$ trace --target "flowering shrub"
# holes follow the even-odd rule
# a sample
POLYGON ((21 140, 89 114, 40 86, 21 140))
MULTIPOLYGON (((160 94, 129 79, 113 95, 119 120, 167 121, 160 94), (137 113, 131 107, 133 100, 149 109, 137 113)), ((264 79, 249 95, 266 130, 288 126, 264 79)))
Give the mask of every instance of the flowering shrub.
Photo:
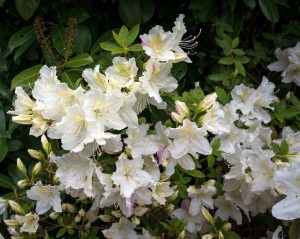
MULTIPOLYGON (((244 238, 244 226, 258 217, 274 222, 276 227, 261 233, 266 238, 285 238, 289 226, 289 235, 297 235, 300 215, 300 167, 299 100, 291 91, 283 98, 273 82, 266 76, 262 76, 257 87, 239 81, 229 90, 218 87, 206 94, 197 83, 191 90, 179 90, 181 79, 178 72, 180 67, 193 63, 192 57, 199 40, 199 35, 186 37, 187 30, 184 21, 184 15, 180 14, 169 31, 158 25, 139 37, 139 24, 130 29, 124 26, 117 32, 113 31, 113 39, 101 41, 100 46, 114 57, 99 56, 98 64, 93 64, 93 58, 84 52, 70 59, 67 48, 61 49, 61 56, 67 56, 63 63, 56 66, 38 65, 24 71, 15 77, 12 83, 16 95, 13 108, 7 112, 15 123, 30 126, 29 134, 39 139, 41 147, 27 149, 33 163, 28 165, 24 159, 18 158, 16 164, 20 178, 11 192, 0 196, 0 212, 11 238, 110 238, 114 239, 187 238, 244 238), (28 82, 23 79, 27 74, 36 74, 28 82), (71 69, 81 74, 75 81, 71 69)), ((222 81, 225 88, 230 77, 246 76, 244 65, 250 61, 243 50, 237 48, 239 39, 228 39, 226 33, 222 33, 216 41, 225 54, 219 59, 224 68, 208 76, 212 81, 222 81), (233 75, 226 67, 234 67, 233 75)), ((281 72, 282 83, 292 83, 294 88, 300 86, 300 43, 294 47, 276 51, 277 60, 266 67, 271 71, 281 72)), ((41 35, 37 39, 44 45, 48 40, 41 35)), ((70 30, 73 23, 69 21, 70 30)))

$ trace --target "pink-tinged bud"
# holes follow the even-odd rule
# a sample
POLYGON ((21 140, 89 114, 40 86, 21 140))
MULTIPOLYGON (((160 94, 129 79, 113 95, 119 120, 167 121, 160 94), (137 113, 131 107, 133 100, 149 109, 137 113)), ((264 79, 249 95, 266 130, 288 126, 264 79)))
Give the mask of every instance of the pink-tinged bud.
POLYGON ((184 119, 184 116, 182 116, 174 112, 171 112, 171 117, 175 122, 182 123, 184 119))
POLYGON ((217 98, 217 94, 215 93, 211 93, 213 94, 210 94, 206 96, 205 97, 198 105, 197 110, 198 112, 202 112, 209 109, 210 108, 215 104, 217 98))
POLYGON ((189 109, 185 103, 178 100, 176 100, 175 103, 175 105, 177 113, 183 117, 187 117, 189 114, 189 109))

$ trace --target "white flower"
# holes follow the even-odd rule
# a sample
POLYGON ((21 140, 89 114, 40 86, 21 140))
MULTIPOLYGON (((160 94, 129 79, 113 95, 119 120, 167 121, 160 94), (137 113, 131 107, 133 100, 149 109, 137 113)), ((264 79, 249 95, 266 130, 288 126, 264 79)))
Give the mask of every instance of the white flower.
POLYGON ((169 158, 168 156, 168 159, 166 163, 166 169, 165 173, 168 175, 172 175, 174 174, 176 165, 180 165, 183 169, 187 170, 191 170, 195 169, 195 164, 192 158, 188 155, 186 155, 182 157, 176 159, 172 157, 171 158, 171 154, 169 158))
POLYGON ((121 155, 116 163, 116 168, 117 168, 116 172, 113 173, 111 177, 115 185, 120 186, 121 195, 128 198, 133 194, 136 189, 140 187, 149 186, 152 182, 152 178, 150 174, 144 170, 141 168, 143 168, 144 160, 141 158, 135 158, 131 160, 130 160, 125 157, 121 155))
POLYGON ((123 147, 123 144, 121 139, 121 135, 120 134, 118 135, 114 135, 110 138, 106 139, 106 144, 102 146, 101 147, 101 148, 105 153, 112 154, 116 153, 121 151, 123 147))
POLYGON ((0 198, 0 215, 5 214, 7 210, 8 205, 8 201, 1 197, 0 198))
POLYGON ((180 44, 183 36, 186 31, 185 26, 183 22, 184 15, 180 14, 176 20, 175 25, 172 30, 174 32, 165 32, 161 26, 156 26, 149 31, 149 34, 145 34, 140 36, 142 42, 142 46, 146 53, 150 57, 159 61, 170 61, 177 62, 182 61, 191 62, 186 53, 181 49, 180 44))
POLYGON ((159 204, 164 205, 166 202, 166 197, 167 197, 171 196, 174 192, 175 191, 171 188, 170 187, 170 182, 163 182, 161 183, 159 182, 155 184, 155 185, 152 189, 152 196, 159 204))
POLYGON ((143 76, 139 78, 139 80, 142 84, 142 86, 145 91, 149 96, 154 98, 157 103, 161 103, 163 101, 160 95, 160 92, 171 92, 175 89, 177 88, 178 84, 177 80, 172 76, 170 75, 172 66, 172 63, 168 62, 169 63, 161 63, 157 61, 151 59, 147 61, 146 66, 146 70, 143 74, 143 76))
POLYGON ((183 125, 176 128, 168 128, 169 137, 174 139, 172 143, 169 148, 171 153, 174 158, 180 158, 189 153, 196 157, 198 152, 202 154, 207 155, 211 154, 212 150, 207 139, 204 136, 208 135, 204 128, 198 128, 196 123, 192 122, 187 119, 183 120, 183 125))
POLYGON ((93 196, 92 176, 93 176, 96 166, 90 158, 84 156, 77 153, 69 153, 59 157, 52 157, 52 160, 58 167, 56 174, 60 181, 66 188, 70 187, 74 189, 83 189, 85 194, 88 196, 93 196))
POLYGON ((126 218, 125 217, 121 217, 119 222, 117 223, 113 223, 111 227, 108 229, 102 231, 105 237, 109 239, 126 239, 128 238, 133 239, 137 239, 139 238, 137 234, 134 230, 135 229, 135 225, 126 218))
POLYGON ((278 60, 268 66, 269 70, 273 71, 282 72, 281 76, 283 77, 282 82, 288 83, 293 82, 297 84, 299 87, 300 83, 300 76, 299 72, 300 66, 300 59, 299 55, 300 49, 300 43, 298 42, 295 47, 285 49, 285 50, 276 49, 275 53, 278 60))
POLYGON ((143 124, 138 127, 134 128, 127 128, 126 132, 128 136, 124 141, 126 145, 127 149, 129 149, 132 156, 134 158, 138 157, 142 155, 151 155, 156 152, 158 151, 159 147, 155 142, 150 136, 147 136, 147 132, 149 128, 149 125, 145 124, 143 124))
POLYGON ((218 208, 215 214, 215 217, 219 217, 225 221, 229 219, 229 217, 233 219, 237 222, 238 226, 242 224, 242 215, 239 208, 232 202, 228 200, 227 200, 225 196, 220 196, 214 201, 214 205, 218 208))
POLYGON ((107 78, 108 78, 111 83, 112 80, 114 85, 115 84, 119 86, 120 88, 129 87, 132 85, 137 74, 138 68, 137 69, 135 58, 130 58, 128 61, 126 58, 122 57, 115 57, 112 62, 114 64, 105 70, 105 74, 107 78))
POLYGON ((122 106, 123 102, 122 98, 115 94, 105 94, 100 90, 90 90, 86 95, 84 106, 86 114, 86 117, 90 120, 95 121, 95 123, 99 129, 104 128, 104 126, 118 130, 124 129, 126 126, 122 120, 118 112, 122 106))
POLYGON ((39 220, 39 216, 36 214, 32 214, 31 212, 23 216, 18 216, 18 220, 21 225, 22 223, 22 226, 20 228, 20 232, 36 233, 37 230, 39 226, 38 222, 39 220))
POLYGON ((15 92, 15 93, 17 96, 17 98, 14 103, 15 107, 15 110, 13 111, 8 111, 9 114, 18 115, 31 115, 32 113, 32 109, 35 105, 35 103, 28 95, 23 89, 22 87, 16 87, 15 92))
POLYGON ((253 108, 253 96, 255 92, 255 90, 242 84, 241 85, 237 85, 232 89, 231 94, 233 101, 232 99, 232 104, 234 105, 236 109, 240 109, 243 114, 246 115, 250 113, 253 108))
POLYGON ((30 190, 27 190, 27 197, 32 200, 36 200, 36 213, 38 214, 42 214, 46 212, 52 207, 55 212, 62 212, 60 195, 59 188, 58 186, 53 186, 49 185, 45 186, 42 185, 41 181, 39 181, 33 186, 32 186, 30 190))
POLYGON ((188 231, 192 233, 194 233, 201 230, 204 224, 205 224, 205 220, 201 212, 195 215, 191 215, 189 212, 190 202, 189 200, 183 200, 181 203, 181 208, 175 209, 172 214, 174 217, 180 220, 187 222, 187 224, 185 228, 188 231))
POLYGON ((94 69, 89 68, 84 70, 82 74, 83 79, 86 81, 91 89, 99 89, 103 91, 105 93, 108 87, 108 80, 107 80, 105 75, 101 74, 99 70, 100 66, 101 65, 96 65, 94 68, 94 69))
POLYGON ((190 186, 187 190, 188 194, 191 199, 190 207, 189 208, 189 212, 190 214, 195 216, 197 214, 201 211, 201 207, 204 206, 209 208, 212 209, 214 208, 213 204, 213 200, 212 197, 216 194, 216 190, 215 185, 214 187, 215 181, 213 180, 209 180, 209 181, 201 185, 202 186, 198 189, 194 186, 190 186))

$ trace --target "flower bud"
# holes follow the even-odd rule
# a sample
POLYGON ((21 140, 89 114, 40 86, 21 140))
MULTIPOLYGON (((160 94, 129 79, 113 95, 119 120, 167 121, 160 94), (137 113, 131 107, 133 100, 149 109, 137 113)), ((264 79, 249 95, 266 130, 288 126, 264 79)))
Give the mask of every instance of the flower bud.
POLYGON ((45 156, 44 156, 43 152, 31 149, 27 149, 29 150, 27 151, 30 156, 35 159, 40 160, 45 160, 45 156))
POLYGON ((16 202, 12 200, 8 200, 8 203, 12 210, 21 215, 25 215, 25 211, 21 206, 21 205, 16 202))
POLYGON ((22 179, 24 180, 19 180, 17 183, 18 187, 22 189, 27 186, 28 186, 28 180, 26 179, 22 179))
POLYGON ((177 239, 184 239, 185 237, 185 230, 183 230, 178 234, 177 239))
POLYGON ((81 209, 78 211, 78 215, 81 215, 79 216, 84 217, 86 213, 85 210, 81 209))
POLYGON ((219 231, 218 236, 217 238, 220 239, 225 239, 224 235, 222 231, 219 231))
POLYGON ((34 177, 41 171, 42 167, 42 166, 41 162, 37 162, 39 163, 36 163, 32 170, 32 177, 34 177))
POLYGON ((138 217, 134 216, 131 218, 131 220, 135 225, 139 225, 140 223, 140 219, 138 217))
POLYGON ((197 110, 198 112, 202 112, 209 109, 210 108, 214 105, 217 98, 217 94, 215 93, 211 93, 213 94, 210 94, 206 96, 205 97, 198 105, 197 110))
POLYGON ((66 207, 67 211, 71 213, 75 213, 77 210, 76 206, 72 205, 73 204, 66 203, 66 207))
POLYGON ((204 217, 211 225, 214 225, 214 220, 212 216, 209 212, 205 207, 201 207, 203 208, 201 210, 204 217))
POLYGON ((210 234, 206 234, 202 236, 201 239, 213 239, 213 236, 210 234))
POLYGON ((13 116, 12 119, 13 122, 24 125, 31 125, 32 123, 33 116, 31 115, 20 115, 18 116, 13 116))
POLYGON ((6 226, 11 227, 18 227, 19 226, 19 222, 17 220, 13 219, 6 219, 5 221, 4 219, 4 224, 5 222, 6 226))
POLYGON ((173 210, 174 212, 174 208, 175 206, 173 204, 169 204, 165 209, 168 214, 172 214, 173 210))
POLYGON ((17 167, 20 172, 24 175, 27 176, 27 170, 25 166, 19 157, 18 159, 17 157, 17 167))
POLYGON ((182 123, 183 119, 184 121, 184 116, 180 115, 179 114, 175 112, 171 112, 171 117, 175 122, 182 123))
POLYGON ((222 227, 223 230, 225 231, 229 231, 232 227, 231 223, 225 223, 222 227))
POLYGON ((168 202, 172 202, 173 201, 177 198, 178 194, 178 190, 174 191, 172 195, 168 197, 168 202))
POLYGON ((119 210, 115 210, 110 213, 117 218, 121 218, 122 216, 122 212, 119 210))
POLYGON ((178 100, 176 100, 175 103, 175 107, 178 114, 184 117, 185 117, 189 115, 189 109, 185 103, 178 100))
POLYGON ((108 215, 99 215, 100 220, 104 221, 102 222, 107 222, 108 223, 112 221, 112 216, 108 215))
POLYGON ((58 218, 59 214, 60 213, 55 212, 51 212, 50 214, 50 218, 54 220, 56 220, 58 218))
POLYGON ((44 135, 42 135, 41 140, 42 145, 43 149, 47 155, 50 154, 51 150, 51 145, 48 140, 46 136, 44 135))
POLYGON ((75 222, 78 223, 80 222, 82 217, 80 215, 76 215, 76 217, 74 219, 75 222))
POLYGON ((148 208, 146 207, 140 206, 136 206, 138 207, 134 208, 134 213, 133 214, 139 217, 143 216, 148 210, 148 208))

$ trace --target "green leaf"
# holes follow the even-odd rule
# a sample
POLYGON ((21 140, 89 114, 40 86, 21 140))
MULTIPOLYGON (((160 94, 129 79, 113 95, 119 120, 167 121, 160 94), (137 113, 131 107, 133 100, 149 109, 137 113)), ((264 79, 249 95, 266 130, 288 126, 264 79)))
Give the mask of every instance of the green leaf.
POLYGON ((76 74, 78 73, 73 72, 69 71, 71 72, 65 71, 62 75, 62 81, 67 83, 70 88, 75 89, 76 87, 76 81, 81 77, 76 74))
POLYGON ((82 7, 76 7, 69 9, 64 16, 62 20, 66 20, 72 17, 74 18, 75 17, 77 21, 78 25, 79 24, 85 21, 90 18, 90 16, 88 12, 82 7))
POLYGON ((12 189, 13 187, 13 183, 9 177, 3 174, 0 174, 0 187, 5 188, 12 189))
POLYGON ((273 23, 274 23, 278 22, 279 18, 279 14, 276 1, 274 0, 259 0, 259 5, 261 10, 266 18, 273 23))
POLYGON ((74 48, 77 55, 81 54, 82 53, 89 52, 91 47, 92 38, 91 33, 88 27, 84 25, 81 25, 77 27, 76 36, 75 46, 74 48))
POLYGON ((21 46, 35 38, 35 36, 34 29, 30 26, 26 27, 24 27, 15 33, 11 36, 8 43, 8 47, 11 52, 16 48, 21 46))
POLYGON ((236 60, 235 59, 234 63, 237 73, 238 73, 243 76, 246 76, 246 72, 244 66, 242 65, 240 61, 236 60))
POLYGON ((140 43, 138 43, 131 45, 128 49, 128 51, 130 51, 134 52, 143 51, 143 49, 140 43))
POLYGON ((212 167, 214 165, 215 161, 215 157, 213 155, 209 155, 207 158, 208 167, 212 167))
POLYGON ((0 139, 1 141, 1 136, 3 136, 5 134, 6 130, 6 123, 4 110, 1 108, 0 109, 0 139))
POLYGON ((0 138, 0 162, 6 157, 8 150, 8 146, 6 140, 4 140, 0 138))
POLYGON ((178 80, 179 80, 183 79, 187 72, 187 63, 183 62, 179 62, 181 63, 174 64, 171 70, 172 75, 178 80))
POLYGON ((195 169, 193 170, 186 170, 182 168, 181 169, 182 171, 187 174, 193 177, 198 178, 205 178, 205 174, 200 171, 195 169))
POLYGON ((17 49, 14 55, 14 61, 17 62, 21 55, 23 55, 30 47, 34 42, 35 40, 35 38, 33 37, 17 49))
POLYGON ((65 36, 66 35, 65 31, 63 27, 59 25, 55 25, 51 32, 51 35, 54 46, 58 52, 58 53, 62 54, 64 46, 64 42, 65 36))
POLYGON ((5 1, 6 0, 0 0, 0 7, 2 7, 5 1))
POLYGON ((126 47, 131 45, 134 42, 138 35, 140 27, 138 23, 137 25, 134 26, 130 31, 128 35, 125 39, 124 45, 126 46, 126 47))
POLYGON ((257 0, 243 0, 246 6, 247 6, 251 9, 254 9, 255 8, 257 4, 257 0))
POLYGON ((224 57, 222 58, 217 62, 224 65, 232 65, 234 63, 234 59, 231 57, 224 57))
POLYGON ((289 150, 289 146, 286 140, 283 140, 280 146, 280 153, 281 155, 285 155, 288 154, 289 150))
POLYGON ((15 3, 17 10, 23 19, 27 20, 30 19, 38 7, 40 3, 40 0, 15 0, 15 3))
POLYGON ((300 231, 300 221, 299 219, 294 221, 293 221, 290 226, 289 228, 288 235, 290 239, 299 239, 300 231))
POLYGON ((237 47, 239 43, 239 37, 236 37, 236 39, 235 37, 231 43, 231 48, 233 49, 237 47))
POLYGON ((71 59, 64 64, 65 67, 71 68, 75 68, 88 65, 92 63, 93 63, 93 59, 92 58, 89 54, 85 53, 82 54, 77 56, 71 59))
POLYGON ((34 83, 37 79, 39 75, 39 72, 42 66, 43 65, 36 65, 32 67, 21 72, 13 78, 12 82, 11 83, 11 90, 15 89, 18 86, 26 86, 31 83, 34 83))
POLYGON ((241 56, 245 55, 245 51, 244 51, 241 49, 234 49, 232 50, 234 54, 238 56, 241 56))
POLYGON ((67 231, 67 229, 66 228, 62 228, 57 232, 56 237, 57 238, 59 238, 63 236, 67 231))
POLYGON ((229 239, 239 239, 242 237, 240 235, 232 231, 226 231, 228 232, 224 232, 224 238, 229 239))
POLYGON ((118 43, 117 44, 123 48, 125 48, 125 46, 124 42, 120 36, 113 31, 112 32, 114 40, 118 43))
POLYGON ((8 67, 7 69, 7 63, 6 59, 0 59, 0 72, 7 71, 8 67))
POLYGON ((224 105, 230 101, 230 97, 229 96, 225 91, 225 90, 219 87, 217 87, 216 86, 215 91, 217 94, 218 98, 223 105, 224 103, 224 105))
POLYGON ((215 38, 217 45, 221 47, 222 49, 229 50, 231 47, 230 41, 229 43, 228 41, 217 38, 215 38))
POLYGON ((115 43, 109 42, 103 42, 101 43, 100 44, 100 45, 104 50, 111 51, 112 55, 115 54, 120 54, 125 52, 126 51, 115 43))
POLYGON ((225 75, 226 74, 220 73, 215 73, 217 74, 212 74, 207 77, 209 80, 214 81, 221 81, 226 78, 225 75))

